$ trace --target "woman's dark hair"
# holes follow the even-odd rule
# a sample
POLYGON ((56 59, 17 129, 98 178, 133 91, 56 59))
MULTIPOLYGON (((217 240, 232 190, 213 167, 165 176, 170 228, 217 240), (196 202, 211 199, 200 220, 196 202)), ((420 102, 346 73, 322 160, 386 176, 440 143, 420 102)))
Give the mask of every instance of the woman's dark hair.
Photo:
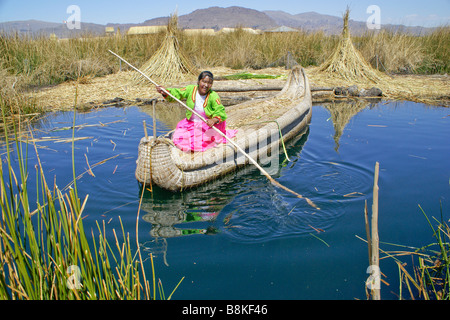
POLYGON ((211 78, 211 80, 214 80, 213 74, 209 71, 203 71, 203 73, 202 71, 198 77, 198 81, 199 81, 207 76, 211 78))

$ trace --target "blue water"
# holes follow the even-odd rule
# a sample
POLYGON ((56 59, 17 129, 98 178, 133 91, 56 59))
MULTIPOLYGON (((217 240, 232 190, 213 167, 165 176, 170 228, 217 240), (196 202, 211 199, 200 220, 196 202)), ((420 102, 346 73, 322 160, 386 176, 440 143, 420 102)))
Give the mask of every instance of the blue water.
MULTIPOLYGON (((162 280, 166 294, 185 276, 172 299, 365 299, 365 285, 368 263, 367 245, 355 236, 365 238, 364 215, 364 201, 371 207, 374 166, 380 162, 379 241, 419 247, 433 242, 431 231, 418 205, 431 216, 440 217, 440 201, 447 221, 450 209, 450 109, 408 102, 388 102, 366 106, 342 123, 334 123, 333 107, 314 106, 312 121, 306 135, 288 144, 289 161, 280 154, 280 165, 273 176, 281 183, 314 201, 322 210, 316 210, 303 200, 273 186, 256 170, 250 167, 196 190, 175 194, 155 188, 152 193, 146 190, 139 217, 139 239, 145 254, 153 253, 157 278, 162 280)), ((96 229, 95 222, 105 220, 107 230, 120 229, 119 216, 133 242, 136 236, 136 224, 141 189, 134 176, 138 143, 143 134, 142 120, 146 120, 151 134, 152 117, 137 107, 107 108, 76 115, 76 137, 86 139, 75 142, 75 164, 79 194, 82 199, 88 195, 84 221, 87 230, 96 229), (93 175, 86 172, 90 165, 93 175)), ((71 184, 72 178, 71 143, 56 141, 38 141, 38 151, 48 182, 55 182, 61 190, 71 184)), ((35 126, 34 136, 66 139, 72 137, 72 112, 58 112, 49 115, 35 126)), ((395 299, 398 292, 398 269, 391 259, 383 259, 379 265, 389 286, 382 284, 382 299, 395 299)), ((172 126, 157 120, 158 135, 170 131, 172 126)), ((37 158, 30 147, 28 168, 34 168, 37 158)), ((381 244, 383 250, 397 250, 393 246, 381 244)), ((31 172, 30 187, 34 186, 31 172)), ((147 269, 150 273, 149 259, 147 269)))

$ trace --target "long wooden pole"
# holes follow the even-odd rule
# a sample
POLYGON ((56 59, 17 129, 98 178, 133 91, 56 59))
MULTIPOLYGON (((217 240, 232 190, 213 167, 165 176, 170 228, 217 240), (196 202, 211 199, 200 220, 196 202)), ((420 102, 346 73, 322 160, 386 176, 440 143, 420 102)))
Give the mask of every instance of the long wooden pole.
MULTIPOLYGON (((272 184, 280 188, 293 194, 299 198, 305 199, 309 205, 319 210, 321 209, 318 207, 309 199, 282 185, 274 179, 249 155, 237 144, 217 128, 214 125, 212 128, 229 142, 249 160, 253 164, 259 169, 261 173, 267 177, 272 184)), ((193 109, 189 108, 186 104, 174 96, 172 94, 162 87, 161 88, 164 92, 187 109, 192 112, 204 122, 206 123, 207 121, 203 116, 198 113, 193 109)), ((157 83, 141 71, 132 65, 124 59, 109 49, 108 51, 112 54, 120 59, 133 69, 139 73, 157 87, 161 87, 157 83)))

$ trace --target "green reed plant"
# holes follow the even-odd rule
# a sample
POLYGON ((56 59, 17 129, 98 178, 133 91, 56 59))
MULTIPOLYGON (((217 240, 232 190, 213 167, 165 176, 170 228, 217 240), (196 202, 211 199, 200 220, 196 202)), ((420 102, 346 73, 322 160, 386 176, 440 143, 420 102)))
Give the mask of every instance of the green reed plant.
POLYGON ((285 57, 289 51, 294 56, 298 63, 305 67, 312 65, 318 65, 324 61, 331 52, 335 40, 330 37, 326 37, 322 32, 312 33, 300 32, 252 34, 240 29, 236 31, 222 34, 219 33, 213 36, 204 34, 199 34, 185 35, 180 37, 180 43, 186 54, 194 60, 198 67, 223 66, 235 69, 250 68, 259 69, 274 66, 284 65, 276 62, 280 61, 285 62, 285 57))
POLYGON ((277 75, 262 74, 258 74, 247 72, 241 72, 239 73, 233 74, 225 76, 223 76, 224 79, 228 80, 232 80, 251 79, 276 79, 282 77, 277 75))
POLYGON ((27 86, 43 86, 55 84, 70 80, 76 80, 80 77, 89 76, 101 76, 119 71, 119 62, 108 54, 108 49, 114 50, 119 54, 126 55, 130 60, 139 65, 145 62, 157 49, 162 41, 160 35, 151 35, 147 37, 128 37, 124 36, 106 37, 98 37, 86 34, 79 38, 63 39, 53 39, 43 36, 33 37, 6 34, 0 32, 0 70, 7 70, 10 75, 23 77, 27 86))
POLYGON ((420 38, 422 43, 421 45, 424 49, 425 54, 424 60, 422 64, 417 70, 418 73, 425 74, 444 74, 450 72, 450 26, 447 25, 436 28, 432 33, 426 36, 420 38))
POLYGON ((421 66, 425 57, 425 52, 421 37, 398 32, 382 30, 380 32, 368 34, 354 39, 360 47, 362 54, 366 57, 366 61, 370 62, 372 66, 381 71, 392 73, 413 73, 421 66))
POLYGON ((431 229, 433 237, 436 241, 420 248, 417 248, 413 251, 385 252, 388 257, 394 258, 399 270, 400 287, 399 288, 399 299, 445 300, 450 300, 450 227, 448 222, 444 221, 441 202, 441 219, 432 218, 438 225, 434 226, 425 212, 419 204, 419 208, 424 215, 431 229), (414 267, 408 271, 405 264, 397 257, 411 256, 414 267))
POLYGON ((12 116, 18 114, 25 115, 27 114, 40 113, 43 109, 38 105, 34 99, 23 94, 23 89, 21 88, 23 83, 22 77, 18 77, 12 76, 5 70, 0 70, 0 105, 4 112, 8 120, 12 116))
MULTIPOLYGON (((55 184, 51 189, 45 178, 36 146, 35 150, 38 161, 36 168, 36 202, 30 200, 34 197, 29 193, 28 150, 28 145, 17 141, 17 131, 14 125, 15 137, 15 144, 10 142, 7 129, 5 133, 6 153, 0 167, 0 206, 2 210, 0 222, 0 299, 56 299, 60 300, 75 299, 156 299, 156 292, 154 270, 152 259, 153 291, 145 276, 144 266, 139 248, 134 248, 123 228, 119 234, 113 229, 114 240, 112 244, 108 241, 105 225, 97 223, 97 232, 91 231, 92 239, 88 239, 83 223, 83 214, 89 196, 82 200, 78 196, 75 174, 73 188, 64 194, 55 184), (18 164, 18 174, 13 168, 13 152, 11 148, 15 145, 16 151, 14 155, 18 164)), ((2 104, 2 114, 5 121, 5 112, 2 104)), ((159 291, 164 292, 159 282, 159 291)))

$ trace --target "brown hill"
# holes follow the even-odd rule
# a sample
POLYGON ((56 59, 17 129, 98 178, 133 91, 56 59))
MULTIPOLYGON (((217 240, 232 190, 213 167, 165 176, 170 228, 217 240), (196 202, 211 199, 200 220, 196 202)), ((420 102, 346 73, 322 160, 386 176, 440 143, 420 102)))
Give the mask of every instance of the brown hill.
MULTIPOLYGON (((263 11, 278 24, 294 28, 298 28, 308 32, 315 32, 320 30, 329 35, 334 34, 339 34, 342 32, 343 24, 343 19, 341 15, 340 17, 322 14, 315 12, 309 12, 296 14, 292 14, 281 11, 263 11)), ((399 31, 418 35, 423 34, 432 30, 432 28, 414 27, 408 27, 401 25, 383 25, 382 28, 388 30, 395 31, 393 32, 399 31)), ((352 35, 357 35, 366 33, 368 30, 365 22, 349 19, 349 29, 352 35)))
MULTIPOLYGON (((218 6, 205 9, 198 9, 189 14, 178 16, 178 23, 180 28, 200 29, 205 28, 212 28, 218 30, 225 27, 235 27, 237 26, 253 28, 264 30, 274 28, 279 25, 265 13, 252 9, 235 6, 225 8, 217 7, 218 6)), ((142 25, 167 25, 168 17, 163 18, 158 18, 145 21, 142 25)))

